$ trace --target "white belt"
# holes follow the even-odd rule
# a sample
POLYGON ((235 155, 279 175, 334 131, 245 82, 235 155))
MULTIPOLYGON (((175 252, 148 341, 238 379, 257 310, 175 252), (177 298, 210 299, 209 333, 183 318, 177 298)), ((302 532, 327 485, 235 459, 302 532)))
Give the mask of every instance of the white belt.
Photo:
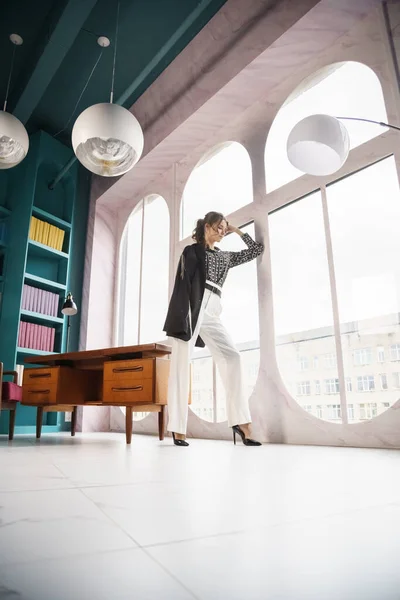
POLYGON ((222 287, 215 283, 209 280, 206 280, 206 284, 207 284, 216 288, 220 291, 222 292, 222 287))

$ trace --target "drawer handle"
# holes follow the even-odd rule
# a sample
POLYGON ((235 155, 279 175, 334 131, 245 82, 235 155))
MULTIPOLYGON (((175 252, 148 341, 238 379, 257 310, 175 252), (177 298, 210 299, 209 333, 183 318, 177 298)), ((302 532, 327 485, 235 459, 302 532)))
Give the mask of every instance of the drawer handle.
POLYGON ((50 392, 49 388, 44 390, 28 390, 28 393, 33 394, 49 394, 50 392))
POLYGON ((114 392, 133 391, 141 391, 143 390, 143 386, 137 386, 133 387, 113 387, 112 390, 114 392))
POLYGON ((29 378, 46 378, 51 377, 51 373, 41 373, 37 374, 29 374, 29 378))
POLYGON ((113 368, 113 373, 132 372, 136 372, 143 371, 143 366, 138 366, 134 367, 125 367, 113 368))

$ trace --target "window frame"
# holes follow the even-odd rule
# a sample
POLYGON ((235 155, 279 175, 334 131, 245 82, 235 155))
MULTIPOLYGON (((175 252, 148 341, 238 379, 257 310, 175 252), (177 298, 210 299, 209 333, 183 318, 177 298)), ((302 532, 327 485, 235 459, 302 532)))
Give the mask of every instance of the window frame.
MULTIPOLYGON (((323 207, 327 212, 327 188, 336 183, 374 167, 380 163, 391 160, 393 161, 393 172, 398 182, 400 189, 400 179, 398 166, 400 161, 396 156, 396 150, 392 145, 391 150, 382 153, 377 152, 374 157, 355 168, 349 168, 345 174, 339 177, 334 174, 328 177, 325 182, 317 186, 312 185, 299 196, 296 192, 295 182, 289 182, 283 187, 269 193, 276 201, 271 201, 269 215, 282 210, 292 204, 300 202, 316 192, 320 192, 323 207), (285 189, 290 191, 285 197, 285 203, 279 202, 279 192, 285 189)), ((349 403, 347 395, 350 391, 347 385, 348 378, 344 376, 343 357, 344 340, 342 338, 346 332, 342 332, 338 308, 337 304, 333 310, 335 328, 334 335, 337 351, 340 346, 340 354, 334 353, 319 354, 317 358, 323 363, 322 369, 330 369, 334 366, 338 368, 339 382, 343 379, 344 391, 340 392, 341 402, 342 424, 348 424, 347 407, 349 403)), ((380 364, 389 360, 393 361, 400 361, 400 343, 392 345, 396 348, 386 347, 382 344, 376 347, 376 351, 372 346, 372 358, 366 356, 372 365, 375 361, 380 364)), ((336 276, 333 267, 334 263, 333 254, 327 259, 332 283, 336 291, 336 276)), ((377 387, 377 381, 374 377, 374 382, 369 383, 370 389, 367 391, 379 391, 377 387)), ((330 235, 329 219, 324 222, 325 235, 330 235)), ((348 324, 353 327, 352 331, 357 331, 358 323, 355 321, 348 324)), ((376 138, 365 143, 373 146, 377 142, 376 138)), ((398 384, 395 388, 400 389, 400 370, 398 376, 398 384)), ((323 420, 329 421, 330 417, 324 416, 323 420)), ((315 365, 313 356, 312 361, 312 369, 315 365)), ((393 378, 397 374, 387 374, 393 378)), ((286 380, 280 369, 281 376, 286 380)), ((388 390, 390 388, 388 380, 388 390)), ((353 387, 352 392, 356 391, 353 387)), ((277 347, 275 344, 275 352, 277 347)))
MULTIPOLYGON (((126 272, 128 256, 129 234, 129 220, 136 212, 141 212, 140 241, 140 255, 139 278, 139 283, 137 291, 138 302, 137 329, 137 337, 136 344, 142 343, 140 339, 142 326, 142 312, 143 276, 144 242, 145 220, 145 212, 146 206, 149 202, 158 198, 162 199, 166 206, 168 214, 168 279, 169 281, 170 259, 170 229, 171 217, 168 203, 162 195, 157 193, 151 193, 141 198, 129 215, 126 221, 123 233, 121 237, 118 265, 118 282, 117 295, 116 326, 114 329, 117 344, 121 346, 125 345, 124 340, 126 305, 126 283, 127 277, 122 277, 122 269, 126 272)), ((169 284, 168 282, 167 294, 169 297, 169 284)))

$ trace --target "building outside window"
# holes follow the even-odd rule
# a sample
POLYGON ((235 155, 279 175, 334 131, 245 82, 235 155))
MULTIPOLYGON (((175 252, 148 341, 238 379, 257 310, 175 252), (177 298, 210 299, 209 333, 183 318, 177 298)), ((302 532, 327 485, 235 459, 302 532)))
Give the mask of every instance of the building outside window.
POLYGON ((321 419, 323 418, 323 410, 321 405, 317 405, 316 408, 316 416, 321 419))
POLYGON ((336 368, 337 364, 336 355, 335 353, 328 353, 323 356, 324 366, 326 368, 336 368))
POLYGON ((363 376, 358 376, 357 379, 357 391, 359 392, 363 392, 374 391, 375 389, 375 383, 374 376, 372 375, 365 375, 363 376))
POLYGON ((394 344, 390 346, 390 360, 392 361, 396 361, 400 360, 400 344, 394 344))
POLYGON ((339 392, 339 379, 337 378, 332 378, 330 379, 325 379, 324 382, 324 386, 325 394, 338 394, 339 392))
POLYGON ((313 369, 318 369, 319 367, 319 360, 318 356, 314 356, 313 359, 313 369))
POLYGON ((337 404, 333 405, 329 405, 327 406, 328 412, 328 416, 329 420, 336 420, 341 419, 341 409, 340 404, 337 404))
POLYGON ((297 395, 300 396, 311 395, 311 386, 310 381, 302 381, 297 383, 297 395))
POLYGON ((320 380, 315 380, 315 393, 316 395, 320 395, 321 393, 321 385, 320 380))
POLYGON ((385 351, 383 346, 378 346, 377 349, 377 360, 379 363, 383 363, 385 360, 385 351))
POLYGON ((377 416, 377 404, 375 403, 367 403, 365 404, 360 404, 360 418, 361 420, 365 420, 373 418, 377 416))
POLYGON ((309 366, 309 364, 308 357, 302 356, 298 358, 298 369, 299 371, 303 371, 308 370, 309 366))
POLYGON ((366 365, 371 363, 372 361, 372 348, 364 348, 360 349, 356 349, 353 355, 354 361, 354 365, 366 365))
POLYGON ((350 377, 346 377, 346 391, 348 392, 352 392, 352 381, 350 377))
POLYGON ((395 372, 392 374, 393 380, 393 384, 394 388, 400 388, 400 372, 395 372))
POLYGON ((380 374, 380 385, 382 390, 386 390, 388 389, 388 385, 387 376, 386 374, 380 374))
POLYGON ((352 404, 348 404, 347 408, 348 416, 348 420, 350 421, 355 419, 354 412, 354 405, 352 404))

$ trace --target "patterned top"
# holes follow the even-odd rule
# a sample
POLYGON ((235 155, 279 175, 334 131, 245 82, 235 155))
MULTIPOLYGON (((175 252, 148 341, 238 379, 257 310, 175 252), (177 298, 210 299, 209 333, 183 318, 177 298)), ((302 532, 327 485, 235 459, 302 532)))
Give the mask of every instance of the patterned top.
POLYGON ((247 245, 247 249, 240 251, 222 251, 217 248, 213 250, 206 248, 206 276, 207 280, 222 287, 225 281, 230 268, 246 263, 258 257, 263 252, 264 248, 263 244, 256 242, 246 232, 242 237, 243 242, 247 245))

